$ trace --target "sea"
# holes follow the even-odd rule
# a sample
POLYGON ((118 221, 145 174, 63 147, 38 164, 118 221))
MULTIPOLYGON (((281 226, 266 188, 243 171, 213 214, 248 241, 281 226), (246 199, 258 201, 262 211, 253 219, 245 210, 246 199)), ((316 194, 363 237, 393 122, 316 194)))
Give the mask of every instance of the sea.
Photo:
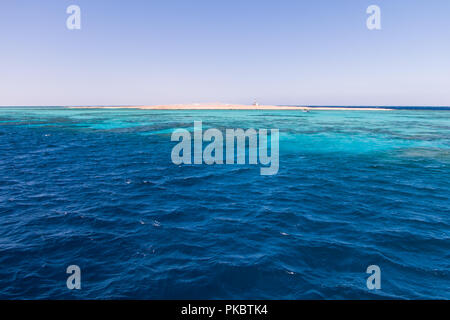
POLYGON ((392 110, 361 111, 217 110, 72 109, 61 107, 1 107, 0 112, 0 299, 450 299, 450 108, 396 108, 392 110), (170 140, 175 129, 193 130, 194 121, 202 121, 203 127, 223 130, 236 128, 279 129, 279 169, 276 175, 260 175, 260 165, 248 164, 174 164, 170 154, 177 143, 170 140), (68 266, 79 266, 80 289, 69 289, 68 266), (380 288, 370 288, 368 266, 378 266, 380 288))

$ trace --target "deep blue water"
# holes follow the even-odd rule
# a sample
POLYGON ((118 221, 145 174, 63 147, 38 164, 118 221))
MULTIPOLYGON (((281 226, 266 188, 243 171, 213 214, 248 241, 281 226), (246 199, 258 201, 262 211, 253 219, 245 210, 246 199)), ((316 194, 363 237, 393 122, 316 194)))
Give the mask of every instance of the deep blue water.
MULTIPOLYGON (((432 106, 434 107, 426 106, 412 106, 414 107, 406 106, 389 106, 377 107, 371 106, 373 107, 359 106, 343 106, 346 108, 366 108, 372 109, 374 108, 379 109, 383 109, 404 110, 415 110, 426 111, 424 110, 431 111, 450 111, 450 107, 448 106, 432 106)), ((324 106, 310 106, 310 108, 319 108, 324 106)), ((341 108, 341 106, 330 106, 328 107, 335 108, 341 108)), ((300 107, 302 106, 298 106, 296 107, 300 107)))
POLYGON ((0 298, 63 299, 76 298, 201 299, 309 299, 450 298, 450 111, 313 111, 309 113, 286 111, 165 111, 44 108, 0 108, 0 298), (258 165, 174 165, 169 157, 175 143, 170 141, 171 132, 177 128, 192 128, 194 120, 202 120, 204 127, 225 128, 278 128, 280 132, 280 169, 276 176, 261 176, 258 165), (66 267, 79 264, 82 274, 82 290, 66 289, 66 267), (381 290, 369 291, 366 286, 366 267, 374 264, 381 267, 381 290))

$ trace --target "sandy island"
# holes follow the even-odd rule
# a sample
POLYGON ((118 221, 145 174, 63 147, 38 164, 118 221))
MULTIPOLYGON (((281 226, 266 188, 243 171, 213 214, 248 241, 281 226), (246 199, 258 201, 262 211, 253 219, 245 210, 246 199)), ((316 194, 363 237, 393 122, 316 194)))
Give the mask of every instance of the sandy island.
POLYGON ((134 109, 163 110, 287 110, 298 111, 321 110, 338 110, 369 111, 390 110, 392 109, 376 108, 365 108, 333 107, 310 107, 284 106, 262 105, 249 105, 229 104, 215 103, 213 104, 182 104, 164 105, 142 106, 73 106, 68 108, 83 108, 92 109, 96 108, 111 109, 121 109, 125 108, 134 109))

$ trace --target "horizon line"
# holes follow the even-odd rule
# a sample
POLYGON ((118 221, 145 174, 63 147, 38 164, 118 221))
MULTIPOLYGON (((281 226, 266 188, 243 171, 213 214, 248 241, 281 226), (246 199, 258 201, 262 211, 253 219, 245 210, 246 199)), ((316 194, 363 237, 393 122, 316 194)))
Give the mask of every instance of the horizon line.
MULTIPOLYGON (((272 106, 283 107, 308 107, 312 108, 319 107, 332 107, 365 108, 393 108, 400 107, 423 108, 450 108, 450 105, 412 105, 404 104, 400 105, 396 104, 388 105, 371 105, 359 104, 343 105, 313 104, 309 105, 303 104, 277 104, 272 106)), ((198 105, 211 104, 209 103, 177 103, 173 104, 120 104, 116 105, 112 104, 101 104, 97 105, 93 104, 85 105, 0 105, 0 108, 9 107, 76 107, 80 108, 87 107, 129 107, 155 106, 164 105, 198 105)), ((221 103, 216 103, 219 105, 245 105, 247 104, 221 103)), ((248 104, 248 106, 252 106, 252 104, 248 104)), ((258 104, 263 106, 265 104, 258 104)))

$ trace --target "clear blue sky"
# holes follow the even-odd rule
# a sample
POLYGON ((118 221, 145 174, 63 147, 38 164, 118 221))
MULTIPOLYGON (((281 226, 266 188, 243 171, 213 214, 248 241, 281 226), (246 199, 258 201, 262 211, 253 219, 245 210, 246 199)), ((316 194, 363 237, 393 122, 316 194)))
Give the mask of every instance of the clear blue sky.
POLYGON ((0 105, 109 105, 211 102, 252 103, 255 98, 265 104, 338 105, 450 105, 450 0, 444 0, 276 0, 129 0, 125 1, 99 0, 1 0, 0 8, 0 105), (372 4, 381 6, 382 31, 371 31, 366 28, 366 8, 372 4), (66 8, 72 4, 80 5, 82 30, 66 29, 66 8))

